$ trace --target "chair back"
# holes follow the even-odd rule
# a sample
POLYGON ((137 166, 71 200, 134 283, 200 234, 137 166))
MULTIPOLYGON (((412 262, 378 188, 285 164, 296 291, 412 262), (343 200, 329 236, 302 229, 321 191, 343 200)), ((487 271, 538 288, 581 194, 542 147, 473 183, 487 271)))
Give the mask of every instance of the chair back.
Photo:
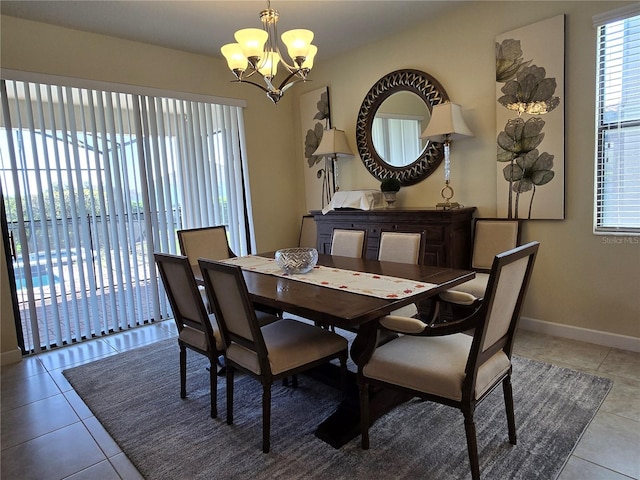
POLYGON ((191 267, 197 267, 199 258, 218 260, 234 257, 236 256, 229 246, 225 225, 181 230, 177 232, 181 253, 188 257, 191 267))
POLYGON ((513 219, 499 219, 479 218, 475 220, 474 238, 471 268, 486 273, 491 269, 494 258, 498 254, 512 249, 520 245, 521 220, 513 219))
POLYGON ((332 237, 331 254, 332 255, 342 256, 354 258, 362 258, 364 255, 364 250, 366 242, 366 230, 346 229, 334 229, 332 237))
POLYGON ((302 218, 298 247, 304 247, 317 248, 317 228, 315 220, 313 215, 304 215, 302 218))
POLYGON ((171 306, 180 339, 201 350, 217 351, 212 325, 196 283, 188 258, 183 256, 159 253, 154 253, 154 258, 164 285, 165 290, 171 306))
POLYGON ((255 312, 242 272, 241 267, 211 260, 200 259, 199 264, 206 290, 227 348, 240 348, 245 350, 248 355, 255 357, 260 365, 260 372, 268 371, 267 351, 255 312))
POLYGON ((539 242, 531 242, 524 245, 499 254, 494 258, 483 303, 476 313, 481 319, 475 330, 467 372, 472 368, 477 372, 478 368, 495 354, 501 350, 510 358, 512 350, 514 336, 520 316, 539 246, 539 242))
POLYGON ((422 264, 424 255, 425 232, 396 232, 382 231, 380 235, 380 242, 378 254, 378 260, 410 264, 422 264))

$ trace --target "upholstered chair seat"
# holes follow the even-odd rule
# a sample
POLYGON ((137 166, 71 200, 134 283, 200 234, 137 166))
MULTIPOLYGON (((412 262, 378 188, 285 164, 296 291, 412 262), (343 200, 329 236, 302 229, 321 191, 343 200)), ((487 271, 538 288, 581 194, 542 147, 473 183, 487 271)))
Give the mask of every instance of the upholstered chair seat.
POLYGON ((471 253, 471 269, 476 272, 475 278, 439 294, 438 298, 441 304, 465 307, 469 306, 476 308, 484 296, 489 278, 489 273, 494 257, 498 254, 517 247, 520 243, 521 221, 516 219, 486 218, 477 218, 474 223, 474 234, 473 249, 471 253))
MULTIPOLYGON (((268 360, 271 374, 276 375, 303 366, 317 359, 333 355, 345 349, 347 345, 347 340, 326 330, 316 328, 310 329, 308 324, 289 319, 282 319, 261 328, 262 335, 268 352, 268 360)), ((231 343, 226 353, 227 358, 258 375, 262 374, 257 353, 236 343, 231 343)))
MULTIPOLYGON (((179 340, 191 345, 198 347, 202 350, 206 350, 208 346, 206 335, 203 331, 185 325, 178 335, 179 340)), ((211 325, 213 335, 215 342, 216 349, 221 352, 224 350, 224 346, 218 325, 213 314, 209 314, 208 318, 211 325)))
MULTIPOLYGON (((369 346, 371 355, 358 358, 358 380, 360 396, 360 423, 362 436, 361 443, 363 449, 369 449, 369 430, 371 423, 369 400, 373 387, 400 391, 406 394, 457 408, 463 413, 468 455, 473 480, 480 480, 478 452, 474 414, 477 406, 493 389, 502 384, 510 443, 516 445, 516 431, 511 378, 512 371, 511 358, 514 338, 539 245, 538 241, 497 254, 492 263, 484 299, 469 316, 443 323, 428 324, 419 319, 390 315, 379 319, 380 328, 399 334, 388 342, 369 346)), ((419 418, 412 418, 406 421, 419 422, 419 418)))
POLYGON ((471 305, 478 299, 484 297, 489 275, 485 273, 476 272, 475 278, 441 293, 439 297, 441 301, 462 305, 471 305))
POLYGON ((293 387, 297 386, 296 374, 326 363, 334 359, 339 359, 343 388, 347 373, 346 366, 348 342, 344 337, 309 324, 288 319, 280 319, 260 327, 240 266, 200 259, 199 263, 207 292, 212 304, 226 346, 227 422, 230 426, 233 422, 233 396, 235 371, 239 370, 259 381, 263 386, 262 405, 263 431, 262 442, 263 452, 267 453, 270 449, 271 387, 274 381, 292 376, 294 380, 293 387))
MULTIPOLYGON (((458 401, 462 400, 462 387, 465 376, 465 370, 469 356, 473 337, 460 333, 441 337, 419 337, 404 335, 377 348, 362 372, 366 377, 393 383, 406 388, 458 401), (398 376, 399 368, 403 375, 398 376)), ((510 359, 500 350, 479 368, 475 388, 475 399, 480 398, 488 388, 494 385, 496 380, 504 376, 511 366, 510 359)))

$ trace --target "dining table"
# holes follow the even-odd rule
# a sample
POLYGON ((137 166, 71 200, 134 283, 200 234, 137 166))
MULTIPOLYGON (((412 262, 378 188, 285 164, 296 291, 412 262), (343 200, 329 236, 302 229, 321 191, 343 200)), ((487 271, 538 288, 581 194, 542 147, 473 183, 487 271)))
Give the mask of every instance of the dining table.
MULTIPOLYGON (((397 279, 415 284, 420 288, 404 289, 401 295, 390 294, 382 296, 363 293, 349 288, 349 284, 328 286, 307 281, 303 274, 288 275, 283 272, 272 274, 250 267, 251 263, 240 257, 229 259, 229 263, 240 264, 250 297, 254 304, 305 318, 321 326, 327 326, 356 333, 350 349, 350 357, 357 366, 364 365, 376 347, 382 341, 378 320, 399 308, 413 303, 420 304, 447 289, 473 279, 475 272, 436 266, 409 264, 318 254, 317 268, 334 271, 358 279, 358 274, 363 273, 370 278, 397 279)), ((350 372, 350 380, 340 405, 316 430, 315 435, 337 449, 359 434, 359 403, 355 372, 350 372)), ((406 399, 394 392, 381 390, 372 394, 370 404, 372 421, 406 399)), ((249 256, 255 259, 273 259, 275 251, 249 256)), ((320 378, 333 378, 329 372, 319 373, 320 378)), ((196 270, 194 274, 198 278, 200 273, 196 270)))

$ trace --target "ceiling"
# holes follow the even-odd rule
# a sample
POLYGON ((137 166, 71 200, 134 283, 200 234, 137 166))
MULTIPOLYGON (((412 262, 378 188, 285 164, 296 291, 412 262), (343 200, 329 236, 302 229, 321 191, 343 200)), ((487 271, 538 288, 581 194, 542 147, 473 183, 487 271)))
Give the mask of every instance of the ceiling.
MULTIPOLYGON (((0 8, 2 14, 56 25, 78 30, 107 35, 180 50, 222 58, 220 48, 223 44, 233 42, 233 35, 236 30, 249 27, 260 28, 259 12, 267 7, 267 1, 240 0, 230 1, 201 1, 179 0, 168 1, 120 0, 99 0, 15 1, 1 0, 0 8)), ((271 5, 280 12, 279 33, 294 28, 307 28, 315 32, 314 44, 320 49, 316 60, 335 56, 424 22, 448 9, 454 7, 461 2, 421 0, 404 1, 316 0, 274 0, 271 5)))

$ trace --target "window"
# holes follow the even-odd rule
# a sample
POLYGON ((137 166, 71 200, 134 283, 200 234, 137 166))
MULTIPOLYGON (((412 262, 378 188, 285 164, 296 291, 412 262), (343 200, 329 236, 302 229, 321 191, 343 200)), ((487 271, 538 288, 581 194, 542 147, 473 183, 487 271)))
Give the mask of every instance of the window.
POLYGON ((242 107, 213 103, 210 97, 184 95, 184 99, 157 95, 159 91, 129 93, 5 79, 0 82, 2 109, 0 128, 0 185, 4 201, 18 298, 24 351, 37 351, 135 327, 141 324, 172 317, 155 268, 153 251, 177 253, 176 229, 226 224, 232 249, 242 255, 255 249, 245 154, 242 107))
POLYGON ((635 5, 630 8, 620 10, 594 18, 594 24, 598 28, 597 103, 596 173, 595 178, 594 232, 602 234, 631 234, 640 235, 640 9, 635 5))

